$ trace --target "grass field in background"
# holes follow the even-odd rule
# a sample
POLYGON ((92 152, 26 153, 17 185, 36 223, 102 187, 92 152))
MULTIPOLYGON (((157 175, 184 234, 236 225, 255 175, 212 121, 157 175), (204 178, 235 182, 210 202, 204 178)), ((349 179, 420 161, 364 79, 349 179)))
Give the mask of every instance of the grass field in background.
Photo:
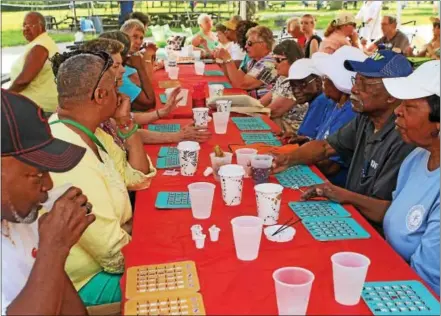
MULTIPOLYGON (((310 13, 317 17, 317 29, 324 29, 333 18, 337 12, 324 9, 317 11, 315 7, 315 1, 311 1, 310 7, 306 8, 298 1, 287 1, 287 8, 278 8, 274 10, 269 10, 259 11, 256 15, 261 25, 267 26, 274 30, 280 30, 279 21, 288 19, 291 14, 298 16, 304 13, 310 13)), ((2 16, 1 47, 7 47, 27 44, 22 34, 21 26, 27 11, 11 12, 2 11, 2 16)), ((431 24, 429 17, 434 15, 432 4, 424 2, 417 7, 416 1, 409 1, 409 6, 402 11, 402 23, 415 20, 418 25, 431 24)), ((182 3, 177 8, 174 1, 169 8, 170 2, 164 1, 163 6, 159 7, 158 1, 152 9, 152 2, 148 0, 148 9, 147 2, 139 2, 135 4, 135 10, 146 12, 153 16, 155 12, 184 12, 187 10, 182 3)), ((52 38, 57 42, 70 42, 74 40, 74 34, 70 32, 68 24, 63 24, 59 27, 65 30, 59 31, 51 31, 52 38)), ((206 9, 203 8, 203 1, 199 1, 196 11, 225 11, 229 9, 233 11, 233 5, 224 4, 220 5, 209 3, 206 9)), ((66 8, 65 10, 44 10, 38 11, 45 15, 51 15, 55 17, 57 21, 61 21, 68 15, 72 16, 72 11, 66 8)), ((93 14, 119 14, 119 7, 110 8, 94 8, 93 14)), ((383 10, 383 14, 389 12, 395 15, 396 11, 396 2, 390 2, 385 5, 390 8, 387 10, 383 10)), ((84 8, 77 8, 77 16, 86 16, 90 11, 84 8)), ((351 4, 348 11, 356 14, 360 8, 361 4, 360 2, 357 10, 353 10, 351 4)), ((150 36, 149 30, 145 36, 150 36)), ((85 38, 90 38, 93 36, 89 35, 85 38)), ((275 4, 278 1, 270 1, 275 4)), ((180 29, 172 29, 176 32, 180 29)))

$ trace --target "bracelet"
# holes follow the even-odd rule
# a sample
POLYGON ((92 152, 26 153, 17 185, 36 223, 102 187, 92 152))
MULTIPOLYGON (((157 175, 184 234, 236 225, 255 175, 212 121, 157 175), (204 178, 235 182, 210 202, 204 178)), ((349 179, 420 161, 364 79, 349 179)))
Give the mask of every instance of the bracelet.
POLYGON ((120 138, 124 140, 128 139, 129 138, 134 134, 135 134, 138 129, 139 129, 139 125, 138 124, 134 124, 134 126, 131 131, 130 131, 126 134, 124 134, 118 129, 117 133, 120 138))
POLYGON ((161 117, 159 113, 159 110, 156 110, 156 112, 158 119, 161 119, 161 117))
POLYGON ((223 62, 223 64, 227 64, 233 62, 233 58, 232 60, 231 58, 223 62))

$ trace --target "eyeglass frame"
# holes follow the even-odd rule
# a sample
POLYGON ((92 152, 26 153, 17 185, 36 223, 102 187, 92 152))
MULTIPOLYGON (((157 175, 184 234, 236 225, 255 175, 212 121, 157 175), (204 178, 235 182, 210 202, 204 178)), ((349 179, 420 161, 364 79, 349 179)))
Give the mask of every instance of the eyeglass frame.
POLYGON ((264 43, 264 41, 261 41, 253 42, 249 40, 246 41, 246 46, 251 47, 255 44, 264 43))
POLYGON ((318 76, 314 76, 313 78, 306 82, 303 81, 306 79, 302 79, 302 83, 297 86, 298 85, 294 86, 293 86, 292 82, 295 81, 300 81, 298 80, 290 80, 290 84, 292 88, 296 88, 298 87, 303 89, 307 87, 310 84, 319 78, 318 76))
MULTIPOLYGON (((362 87, 361 91, 366 92, 365 87, 365 85, 374 85, 384 82, 381 79, 370 82, 365 82, 363 79, 362 87)), ((354 87, 356 86, 357 78, 356 76, 352 76, 351 79, 352 86, 354 87)))

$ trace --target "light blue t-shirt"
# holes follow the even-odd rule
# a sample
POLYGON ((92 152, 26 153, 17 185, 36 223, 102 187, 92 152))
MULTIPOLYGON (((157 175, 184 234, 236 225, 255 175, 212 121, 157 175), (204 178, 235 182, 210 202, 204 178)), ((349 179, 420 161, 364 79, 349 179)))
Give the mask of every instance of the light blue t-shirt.
POLYGON ((129 77, 134 74, 138 72, 137 71, 136 69, 129 66, 125 66, 125 72, 123 75, 122 80, 122 84, 119 88, 119 92, 124 94, 131 98, 130 99, 131 103, 135 102, 134 101, 142 91, 140 87, 139 87, 131 81, 129 77))
POLYGON ((440 168, 430 172, 427 167, 430 154, 427 150, 417 147, 403 162, 399 172, 396 190, 393 194, 393 201, 386 213, 383 224, 386 239, 398 254, 406 260, 422 279, 426 281, 435 292, 440 296, 440 168))
POLYGON ((315 139, 317 135, 318 129, 321 123, 323 123, 326 115, 328 111, 333 109, 335 105, 333 101, 326 97, 327 96, 323 93, 314 99, 311 103, 300 127, 297 134, 300 136, 307 136, 313 139, 315 139))

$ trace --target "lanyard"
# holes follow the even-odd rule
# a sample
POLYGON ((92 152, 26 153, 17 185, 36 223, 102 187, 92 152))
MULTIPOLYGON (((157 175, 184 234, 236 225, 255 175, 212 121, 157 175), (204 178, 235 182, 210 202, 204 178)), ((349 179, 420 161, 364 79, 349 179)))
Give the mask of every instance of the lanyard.
POLYGON ((62 119, 49 123, 51 125, 58 123, 63 123, 74 126, 83 132, 99 147, 107 154, 107 151, 104 146, 92 131, 91 132, 88 128, 77 122, 69 119, 62 119))

